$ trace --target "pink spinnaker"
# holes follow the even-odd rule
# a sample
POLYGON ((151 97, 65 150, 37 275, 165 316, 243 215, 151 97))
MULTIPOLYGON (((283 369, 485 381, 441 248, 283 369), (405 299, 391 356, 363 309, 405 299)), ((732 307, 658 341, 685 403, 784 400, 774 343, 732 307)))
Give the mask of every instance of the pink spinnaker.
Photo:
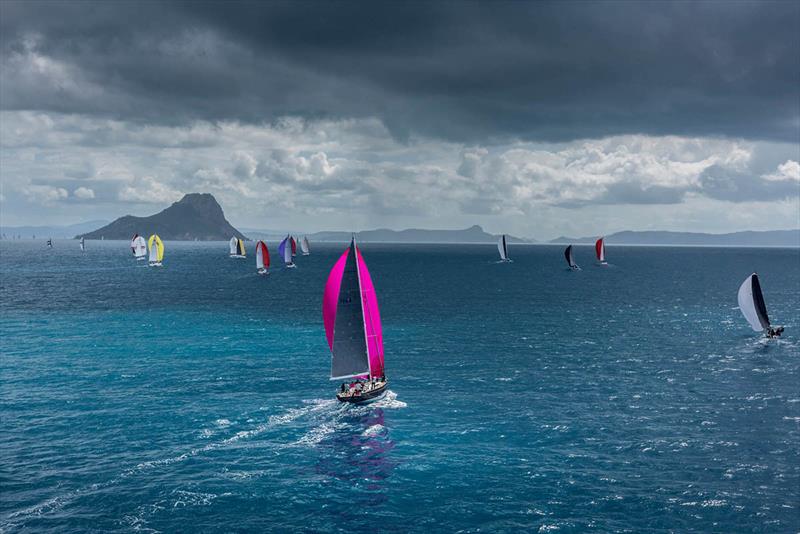
MULTIPOLYGON (((357 246, 358 268, 363 309, 367 351, 372 376, 379 377, 384 374, 384 353, 382 337, 382 328, 376 293, 371 278, 369 271, 357 246)), ((350 249, 348 248, 340 257, 334 265, 327 280, 323 297, 323 320, 329 348, 333 351, 334 333, 334 327, 336 320, 337 306, 342 279, 350 249)))
POLYGON ((360 286, 362 298, 369 360, 372 376, 379 377, 383 375, 384 369, 384 353, 382 337, 382 328, 376 293, 368 269, 358 248, 356 248, 358 255, 358 265, 360 277, 360 286))
POLYGON ((340 256, 333 267, 329 275, 325 288, 323 298, 323 320, 327 339, 330 349, 333 350, 334 330, 337 308, 338 299, 349 248, 340 256))

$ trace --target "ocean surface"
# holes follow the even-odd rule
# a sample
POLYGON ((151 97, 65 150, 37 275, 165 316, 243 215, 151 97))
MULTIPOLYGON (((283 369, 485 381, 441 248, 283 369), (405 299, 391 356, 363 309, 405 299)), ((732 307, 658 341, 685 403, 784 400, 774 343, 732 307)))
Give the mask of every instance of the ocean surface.
POLYGON ((0 243, 0 532, 366 532, 797 532, 800 528, 800 250, 777 249, 607 247, 609 267, 595 267, 592 247, 575 247, 580 272, 566 271, 561 246, 510 246, 511 264, 497 263, 495 245, 362 245, 381 305, 390 392, 386 399, 366 407, 343 406, 334 401, 337 384, 328 380, 330 361, 321 318, 322 291, 328 271, 346 245, 318 245, 291 270, 275 267, 269 277, 256 276, 254 258, 229 259, 227 243, 167 243, 163 269, 137 264, 124 242, 89 242, 83 255, 75 241, 57 240, 52 251, 40 241, 0 243), (784 339, 768 342, 749 329, 736 306, 738 284, 757 270, 773 323, 787 325, 784 339))

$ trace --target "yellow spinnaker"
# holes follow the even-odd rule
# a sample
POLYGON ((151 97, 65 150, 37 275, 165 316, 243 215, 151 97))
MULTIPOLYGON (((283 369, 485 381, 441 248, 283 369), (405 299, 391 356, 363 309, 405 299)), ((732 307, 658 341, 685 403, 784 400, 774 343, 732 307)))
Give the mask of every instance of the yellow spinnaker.
POLYGON ((239 253, 242 257, 246 256, 246 251, 243 240, 242 239, 238 239, 238 245, 239 253))
POLYGON ((163 261, 164 251, 164 246, 162 241, 156 233, 150 236, 148 243, 148 248, 152 249, 154 242, 157 249, 157 255, 156 257, 159 262, 163 261))

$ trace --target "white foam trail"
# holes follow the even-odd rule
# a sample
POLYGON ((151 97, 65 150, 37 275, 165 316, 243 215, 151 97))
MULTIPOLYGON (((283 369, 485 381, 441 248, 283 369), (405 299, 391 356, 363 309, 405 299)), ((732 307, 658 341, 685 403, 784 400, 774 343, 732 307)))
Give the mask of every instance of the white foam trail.
POLYGON ((407 407, 407 403, 397 400, 397 394, 390 389, 383 398, 369 405, 369 407, 376 407, 390 409, 398 409, 407 407))
POLYGON ((370 436, 374 436, 379 434, 383 431, 385 427, 381 424, 377 424, 369 427, 362 433, 362 436, 368 437, 370 436))
MULTIPOLYGON (((315 399, 307 402, 308 406, 290 409, 285 414, 269 416, 267 422, 259 425, 252 429, 238 432, 233 436, 217 442, 210 443, 202 447, 195 448, 175 456, 142 462, 131 468, 124 470, 117 476, 105 482, 98 483, 51 498, 39 504, 7 514, 5 524, 0 525, 0 532, 13 528, 22 527, 31 517, 37 517, 59 510, 85 493, 112 486, 127 478, 149 470, 182 462, 203 453, 224 448, 239 441, 252 438, 272 429, 289 423, 305 415, 332 407, 336 401, 330 400, 315 399)), ((216 422, 229 421, 226 419, 221 419, 216 422)))

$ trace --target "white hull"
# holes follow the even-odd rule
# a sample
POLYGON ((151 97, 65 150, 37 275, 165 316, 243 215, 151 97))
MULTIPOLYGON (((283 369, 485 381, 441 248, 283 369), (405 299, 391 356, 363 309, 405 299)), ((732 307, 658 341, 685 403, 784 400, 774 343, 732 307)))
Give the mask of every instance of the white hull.
POLYGON ((160 267, 162 266, 162 262, 149 262, 149 266, 152 267, 160 267))
POLYGON ((292 263, 293 264, 286 264, 285 267, 288 268, 296 268, 296 265, 292 263))
POLYGON ((309 252, 305 252, 301 254, 304 256, 307 256, 311 254, 309 252))
POLYGON ((262 275, 268 275, 269 273, 270 272, 263 268, 257 270, 257 274, 262 275))
POLYGON ((136 260, 139 261, 145 261, 146 259, 146 257, 144 256, 143 256, 136 257, 136 260))

